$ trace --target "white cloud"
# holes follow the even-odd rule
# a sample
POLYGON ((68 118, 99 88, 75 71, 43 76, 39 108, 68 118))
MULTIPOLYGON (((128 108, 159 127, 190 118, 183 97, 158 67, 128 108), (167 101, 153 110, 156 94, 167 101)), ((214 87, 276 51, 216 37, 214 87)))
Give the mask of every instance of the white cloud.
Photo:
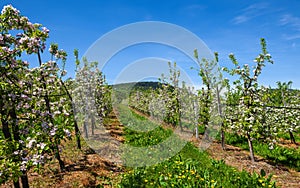
POLYGON ((300 31, 300 18, 298 17, 296 17, 290 14, 286 14, 280 17, 282 18, 279 21, 280 25, 283 25, 281 26, 285 25, 293 27, 295 30, 300 31))
POLYGON ((290 29, 291 32, 288 34, 283 34, 283 38, 286 40, 291 40, 300 39, 300 17, 297 17, 290 14, 284 14, 286 15, 282 15, 279 21, 279 25, 282 26, 284 26, 290 29))
POLYGON ((244 15, 239 15, 241 16, 238 16, 233 19, 233 23, 236 24, 244 23, 245 22, 249 20, 250 18, 251 20, 251 18, 244 15))
POLYGON ((242 10, 247 11, 259 10, 263 9, 268 8, 269 5, 266 3, 255 3, 257 4, 253 4, 249 6, 242 10))
POLYGON ((284 34, 283 37, 285 40, 291 40, 300 39, 300 33, 296 34, 294 34, 290 35, 284 34))
POLYGON ((268 4, 264 3, 255 3, 257 4, 253 4, 241 10, 239 15, 233 18, 231 21, 234 24, 241 24, 246 22, 254 18, 262 15, 266 13, 265 9, 269 8, 268 7, 268 4))

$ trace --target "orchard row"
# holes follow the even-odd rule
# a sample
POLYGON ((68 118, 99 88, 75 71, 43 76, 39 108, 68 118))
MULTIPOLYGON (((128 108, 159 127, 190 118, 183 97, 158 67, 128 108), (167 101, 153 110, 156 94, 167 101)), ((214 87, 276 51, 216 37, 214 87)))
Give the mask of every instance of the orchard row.
POLYGON ((199 79, 201 79, 203 86, 200 90, 196 90, 188 86, 185 83, 179 84, 180 71, 176 68, 176 63, 173 64, 169 63, 170 74, 166 76, 162 75, 158 88, 154 89, 150 88, 144 90, 140 88, 135 89, 130 93, 129 105, 133 108, 149 115, 154 119, 170 124, 175 127, 179 125, 181 129, 192 127, 195 131, 197 139, 199 126, 204 126, 206 134, 213 131, 219 132, 223 149, 225 149, 225 131, 237 134, 246 138, 249 146, 251 160, 254 161, 253 140, 259 140, 269 144, 269 149, 273 149, 274 145, 282 135, 289 135, 291 142, 296 144, 295 135, 300 131, 300 92, 291 88, 292 82, 285 83, 277 82, 278 87, 274 88, 266 87, 259 84, 258 79, 267 63, 273 63, 271 56, 266 49, 266 43, 264 39, 261 39, 262 52, 254 59, 253 67, 250 68, 249 64, 240 65, 233 54, 228 55, 234 65, 232 69, 218 67, 218 54, 215 52, 215 58, 212 62, 206 59, 199 59, 197 51, 194 52, 195 58, 200 66, 198 71, 199 79), (234 77, 231 80, 222 78, 225 73, 234 77))
POLYGON ((60 155, 61 151, 61 142, 67 139, 71 139, 75 136, 77 140, 77 148, 81 148, 79 127, 83 127, 87 137, 88 129, 93 129, 96 123, 101 123, 96 121, 89 127, 85 126, 90 119, 96 116, 98 120, 102 120, 111 109, 110 100, 110 91, 101 72, 97 68, 97 63, 88 63, 85 59, 82 64, 78 59, 78 50, 73 51, 76 58, 76 80, 67 79, 63 78, 66 74, 65 65, 67 55, 65 51, 59 49, 57 44, 51 44, 48 50, 50 54, 50 59, 46 61, 43 60, 43 54, 47 53, 46 48, 46 41, 49 36, 49 30, 40 24, 32 24, 27 17, 21 15, 19 11, 10 5, 3 7, 0 17, 0 98, 0 126, 1 130, 0 135, 0 184, 10 181, 14 181, 14 187, 29 187, 27 172, 31 170, 37 171, 42 168, 47 161, 55 159, 58 160, 61 172, 65 170, 65 164, 60 155), (36 57, 38 63, 34 64, 27 61, 28 57, 36 57), (81 101, 88 101, 87 105, 81 105, 81 101), (95 110, 89 108, 90 105, 96 106, 95 110), (86 83, 94 83, 90 86, 86 83))

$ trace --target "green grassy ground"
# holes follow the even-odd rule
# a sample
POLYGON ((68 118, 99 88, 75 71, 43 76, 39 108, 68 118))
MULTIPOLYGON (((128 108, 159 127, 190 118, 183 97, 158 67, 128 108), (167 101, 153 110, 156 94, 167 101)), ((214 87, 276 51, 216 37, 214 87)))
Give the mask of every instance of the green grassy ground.
MULTIPOLYGON (((275 187, 275 183, 270 181, 270 177, 265 177, 265 174, 262 170, 261 174, 250 174, 245 171, 241 172, 232 167, 228 166, 222 161, 213 160, 206 152, 201 151, 192 144, 188 142, 181 151, 174 156, 162 162, 152 166, 138 167, 132 168, 128 167, 121 180, 119 187, 275 187)), ((169 130, 164 129, 156 124, 156 128, 151 131, 144 132, 128 130, 125 129, 125 139, 127 143, 136 146, 146 146, 158 143, 172 134, 169 130)), ((124 107, 120 107, 119 109, 122 125, 138 123, 141 119, 146 126, 152 127, 148 123, 153 125, 153 122, 147 120, 143 117, 135 114, 135 122, 130 118, 134 112, 130 111, 124 107)))

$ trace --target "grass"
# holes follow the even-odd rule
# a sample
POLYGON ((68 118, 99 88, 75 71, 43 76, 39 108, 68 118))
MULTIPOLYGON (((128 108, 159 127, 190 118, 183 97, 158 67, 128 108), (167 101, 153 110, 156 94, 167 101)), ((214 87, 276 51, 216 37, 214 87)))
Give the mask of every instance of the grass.
MULTIPOLYGON (((122 175, 122 179, 118 187, 275 187, 275 183, 270 180, 271 176, 265 178, 265 173, 258 174, 254 173, 252 175, 245 171, 241 172, 232 167, 226 165, 222 160, 220 161, 212 159, 206 152, 201 151, 188 141, 184 146, 182 150, 170 158, 154 165, 138 167, 128 167, 126 173, 122 175)), ((133 131, 125 129, 125 137, 126 143, 136 146, 144 147, 159 143, 163 140, 171 136, 170 130, 164 129, 158 125, 154 125, 155 128, 148 132, 133 131)), ((129 117, 132 117, 131 112, 123 106, 119 110, 121 118, 121 122, 126 126, 127 123, 133 123, 129 117)), ((150 121, 139 115, 135 114, 136 122, 137 124, 141 119, 144 124, 151 124, 150 121)), ((151 160, 150 158, 146 160, 151 160)))

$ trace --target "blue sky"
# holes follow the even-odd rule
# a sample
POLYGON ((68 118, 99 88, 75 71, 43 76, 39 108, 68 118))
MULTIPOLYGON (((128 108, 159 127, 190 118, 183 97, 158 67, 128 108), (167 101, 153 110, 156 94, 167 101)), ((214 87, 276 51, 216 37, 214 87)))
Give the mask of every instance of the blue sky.
MULTIPOLYGON (((1 0, 0 5, 11 4, 18 9, 33 22, 41 23, 50 30, 50 40, 46 43, 57 42, 62 49, 67 51, 69 55, 67 67, 70 77, 74 74, 73 57, 72 53, 74 48, 78 48, 81 56, 100 37, 114 29, 127 24, 142 21, 159 21, 171 23, 183 27, 192 32, 202 39, 211 50, 219 52, 220 58, 220 66, 231 66, 228 56, 230 52, 234 53, 241 64, 251 64, 260 51, 260 38, 265 38, 267 42, 267 48, 276 64, 266 66, 260 78, 261 84, 275 86, 276 81, 293 81, 293 88, 300 88, 300 77, 298 72, 300 68, 300 2, 296 0, 281 1, 277 0, 263 1, 249 1, 233 0, 219 1, 209 0, 205 1, 187 0, 183 1, 145 0, 130 0, 93 1, 87 0, 83 1, 65 0, 39 1, 35 0, 25 1, 1 0)), ((134 47, 117 55, 112 61, 119 61, 130 62, 143 57, 156 56, 162 56, 162 58, 171 58, 178 62, 184 56, 173 49, 161 47, 152 48, 146 45, 140 48, 134 47)), ((112 66, 107 74, 115 73, 112 66)))

